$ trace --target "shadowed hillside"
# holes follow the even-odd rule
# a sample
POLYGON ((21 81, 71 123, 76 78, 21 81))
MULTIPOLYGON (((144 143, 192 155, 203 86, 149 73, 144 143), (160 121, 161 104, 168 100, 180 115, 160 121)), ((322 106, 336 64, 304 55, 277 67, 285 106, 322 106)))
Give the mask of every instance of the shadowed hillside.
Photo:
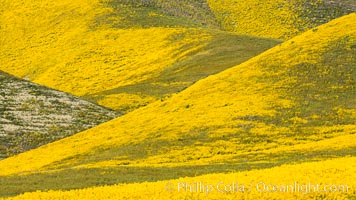
MULTIPOLYGON (((116 10, 119 17, 124 18, 128 26, 129 24, 144 27, 149 27, 153 25, 158 26, 179 26, 183 25, 196 26, 206 26, 214 28, 219 28, 219 24, 214 14, 211 10, 206 0, 182 0, 178 1, 172 0, 167 0, 163 1, 159 0, 107 0, 106 2, 110 5, 116 10), (131 15, 122 11, 129 6, 133 12, 131 15), (147 16, 143 19, 143 15, 148 11, 152 14, 147 16), (177 24, 178 20, 180 20, 182 24, 177 24)), ((114 24, 118 27, 125 27, 124 24, 114 24)))
POLYGON ((45 87, 22 80, 16 78, 0 71, 0 158, 2 158, 23 152, 71 135, 90 128, 119 116, 112 111, 88 102, 79 99, 66 93, 55 91, 45 87))
MULTIPOLYGON (((355 156, 355 98, 355 70, 356 14, 351 14, 318 27, 292 39, 253 58, 244 63, 202 80, 180 93, 166 100, 153 103, 145 107, 129 113, 124 116, 89 130, 0 162, 1 185, 3 195, 12 195, 27 191, 33 191, 37 189, 67 189, 119 183, 153 181, 220 172, 244 171, 254 169, 268 168, 284 164, 293 164, 311 161, 321 161, 333 158, 355 156), (44 180, 47 184, 35 186, 30 183, 44 180), (71 181, 63 177, 77 177, 71 181), (22 187, 12 187, 20 182, 22 187), (16 176, 22 173, 27 175, 16 176)), ((329 172, 322 174, 327 177, 329 172)))
POLYGON ((222 24, 222 27, 228 30, 241 34, 245 34, 263 37, 286 39, 288 39, 317 26, 328 22, 331 20, 356 11, 356 1, 344 0, 337 0, 333 1, 327 0, 278 0, 274 1, 258 0, 248 0, 244 1, 232 0, 207 0, 211 9, 215 12, 216 16, 222 24))

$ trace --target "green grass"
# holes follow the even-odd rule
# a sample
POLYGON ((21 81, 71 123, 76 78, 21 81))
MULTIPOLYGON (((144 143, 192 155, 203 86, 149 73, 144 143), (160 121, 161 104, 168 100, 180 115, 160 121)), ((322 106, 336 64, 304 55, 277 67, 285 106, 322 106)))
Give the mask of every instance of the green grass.
MULTIPOLYGON (((153 96, 157 99, 162 99, 173 94, 181 91, 198 81, 211 75, 215 74, 242 63, 264 51, 280 43, 280 40, 260 38, 234 34, 225 32, 211 30, 212 38, 208 43, 204 44, 202 48, 189 53, 189 54, 175 63, 171 66, 165 69, 159 74, 153 78, 134 84, 121 87, 90 95, 84 96, 85 99, 95 102, 97 102, 107 95, 118 94, 132 94, 153 96)), ((177 52, 183 52, 193 48, 192 44, 185 46, 177 52)), ((122 108, 118 110, 125 112, 130 111, 130 108, 122 108)), ((171 40, 176 40, 179 35, 177 35, 171 40)))
POLYGON ((225 30, 232 31, 241 34, 245 34, 262 37, 285 39, 289 39, 313 28, 328 22, 339 17, 352 13, 356 11, 356 5, 355 1, 341 0, 312 0, 296 0, 288 1, 284 0, 278 1, 248 0, 243 1, 231 0, 208 0, 209 4, 225 30))
POLYGON ((117 24, 113 23, 113 26, 122 28, 129 27, 141 27, 141 28, 154 26, 165 27, 189 27, 202 26, 215 28, 219 28, 219 24, 213 13, 210 9, 206 0, 179 0, 181 1, 169 0, 162 1, 156 0, 109 0, 105 2, 110 6, 114 8, 115 13, 112 17, 125 18, 124 23, 117 24), (130 7, 130 11, 126 10, 130 7))
POLYGON ((100 16, 96 18, 94 25, 90 28, 95 29, 96 26, 104 25, 108 25, 111 27, 119 29, 134 28, 164 27, 200 27, 202 26, 189 19, 178 18, 178 17, 168 15, 162 11, 156 8, 152 7, 136 7, 132 5, 118 4, 111 3, 110 6, 112 6, 113 12, 104 16, 100 16), (120 18, 120 21, 116 20, 120 18))
POLYGON ((200 165, 168 167, 138 167, 121 165, 116 167, 98 168, 76 169, 68 167, 57 171, 55 170, 51 172, 19 175, 14 176, 0 177, 0 197, 7 197, 14 196, 26 192, 56 190, 67 190, 84 188, 96 186, 101 186, 112 185, 122 183, 130 183, 151 182, 174 179, 182 177, 192 177, 206 174, 217 173, 228 173, 244 171, 255 169, 264 169, 291 163, 297 164, 305 162, 316 161, 334 158, 338 158, 348 156, 356 156, 356 148, 350 148, 348 149, 342 149, 338 150, 328 149, 320 151, 294 152, 281 152, 270 154, 263 154, 256 152, 252 152, 243 156, 238 156, 229 162, 221 163, 215 163, 200 165))
POLYGON ((305 23, 303 24, 297 24, 300 26, 299 29, 302 32, 313 28, 319 25, 321 25, 339 17, 352 13, 356 11, 356 5, 355 1, 339 0, 333 1, 325 0, 320 1, 312 2, 309 1, 301 2, 295 2, 297 8, 301 8, 295 11, 299 14, 299 18, 305 23))
MULTIPOLYGON (((309 120, 307 124, 300 125, 306 130, 310 127, 317 126, 325 126, 351 124, 355 123, 352 111, 356 109, 356 94, 355 90, 356 72, 355 68, 356 64, 356 49, 353 45, 353 41, 347 36, 330 43, 323 53, 321 53, 319 63, 301 63, 296 66, 288 68, 284 74, 280 74, 261 80, 260 82, 274 82, 282 81, 283 77, 289 77, 296 81, 287 88, 282 88, 285 92, 286 98, 296 103, 294 109, 277 109, 279 113, 274 119, 265 119, 262 121, 274 121, 275 125, 288 127, 293 125, 293 122, 282 119, 289 119, 296 117, 309 120), (320 116, 316 119, 313 119, 312 116, 320 116)), ((266 72, 278 70, 278 66, 271 65, 265 69, 266 72)), ((318 134, 312 132, 302 131, 306 134, 318 134)))

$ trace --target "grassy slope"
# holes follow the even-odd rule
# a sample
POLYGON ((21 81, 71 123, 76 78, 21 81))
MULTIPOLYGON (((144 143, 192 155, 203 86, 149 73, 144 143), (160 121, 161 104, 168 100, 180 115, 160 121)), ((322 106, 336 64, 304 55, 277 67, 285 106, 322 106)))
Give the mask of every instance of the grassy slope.
MULTIPOLYGON (((221 174, 212 174, 190 178, 182 178, 152 183, 119 184, 121 185, 95 187, 77 190, 65 191, 55 191, 27 193, 10 199, 17 200, 23 200, 40 199, 44 200, 75 199, 89 200, 94 199, 141 199, 144 197, 151 199, 316 199, 346 199, 356 195, 355 187, 356 161, 354 156, 349 158, 341 158, 318 162, 314 162, 294 165, 286 165, 269 169, 235 173, 221 174), (269 191, 259 192, 264 189, 261 183, 278 185, 281 191, 285 191, 286 186, 291 188, 287 192, 267 192, 269 191), (334 184, 338 186, 339 191, 334 193, 321 191, 328 184, 334 184), (313 191, 316 184, 320 184, 319 188, 321 192, 315 194, 313 191), (300 187, 294 192, 290 185, 294 186, 296 180, 300 187), (239 187, 236 187, 229 192, 232 183, 237 183, 239 187), (308 183, 314 185, 309 192, 306 188, 308 183), (203 185, 198 191, 196 185, 200 183, 203 185), (293 171, 293 176, 289 176, 291 171, 293 171), (335 171, 336 168, 338 173, 329 173, 335 171), (245 193, 240 190, 244 188, 245 193), (319 173, 322 171, 328 173, 319 173), (185 185, 189 185, 185 189, 185 185)), ((331 189, 327 186, 327 190, 331 189)), ((270 186, 269 190, 273 189, 270 186)))
MULTIPOLYGON (((202 25, 211 27, 216 28, 220 26, 214 14, 211 10, 206 0, 182 0, 178 1, 172 0, 167 0, 163 1, 159 0, 108 0, 107 2, 115 7, 120 8, 123 6, 132 6, 136 8, 141 8, 140 11, 145 11, 144 7, 159 10, 163 13, 169 16, 173 16, 181 18, 182 21, 194 21, 198 25, 202 25)), ((131 21, 135 21, 136 25, 143 26, 149 26, 153 23, 157 26, 162 26, 162 20, 152 20, 147 23, 147 19, 144 19, 144 21, 136 20, 128 20, 131 21)), ((172 25, 178 18, 170 18, 171 22, 168 22, 172 25)), ((129 19, 133 19, 128 15, 122 16, 129 19)), ((116 24, 121 27, 122 27, 122 24, 116 24)))
POLYGON ((311 1, 307 0, 291 0, 293 1, 281 0, 270 1, 262 0, 249 0, 245 1, 231 0, 208 0, 209 5, 214 12, 224 28, 227 30, 241 34, 245 34, 263 37, 287 39, 295 36, 305 31, 339 17, 356 11, 356 5, 355 1, 341 0, 332 1, 326 0, 315 0, 311 1))
POLYGON ((217 172, 240 171, 258 168, 266 168, 286 163, 295 163, 355 155, 355 82, 355 68, 356 15, 352 14, 326 24, 292 39, 240 65, 200 81, 184 91, 162 102, 157 102, 84 132, 0 162, 0 172, 3 185, 1 194, 13 195, 27 190, 46 189, 67 189, 109 184, 120 182, 131 182, 152 181, 217 172), (40 185, 30 184, 39 181, 45 183, 40 185), (74 182, 66 177, 76 177, 74 182), (20 173, 26 173, 22 176, 16 176, 20 173), (53 170, 49 174, 45 170, 53 170))
MULTIPOLYGON (((16 2, 3 0, 0 12, 1 19, 0 34, 0 69, 20 77, 26 78, 32 81, 91 100, 112 108, 129 111, 181 90, 189 86, 200 79, 238 64, 250 58, 279 43, 278 41, 236 35, 208 29, 194 18, 188 18, 178 12, 175 17, 170 14, 173 4, 161 3, 155 6, 140 6, 136 4, 128 4, 121 1, 107 1, 100 2, 87 0, 54 2, 21 0, 16 2), (220 47, 226 45, 224 49, 220 47)), ((212 18, 207 10, 198 6, 197 1, 192 1, 191 5, 202 13, 205 19, 212 18)), ((180 3, 182 7, 190 5, 189 1, 180 3)))
POLYGON ((91 128, 101 123, 113 119, 119 115, 114 112, 88 102, 84 101, 65 93, 52 90, 48 88, 19 79, 0 71, 0 158, 9 156, 20 153, 71 135, 78 132, 91 128))

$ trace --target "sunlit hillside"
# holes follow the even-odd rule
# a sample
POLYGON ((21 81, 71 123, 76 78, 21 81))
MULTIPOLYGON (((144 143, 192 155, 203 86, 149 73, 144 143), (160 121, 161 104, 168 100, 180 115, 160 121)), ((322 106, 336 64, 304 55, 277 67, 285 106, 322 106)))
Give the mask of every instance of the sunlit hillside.
POLYGON ((2 1, 0 11, 0 69, 9 73, 55 89, 70 93, 118 110, 129 111, 180 91, 201 79, 243 62, 276 45, 279 41, 237 35, 206 28, 214 27, 213 22, 202 22, 201 19, 212 19, 213 15, 208 9, 207 5, 198 7, 203 3, 196 1, 185 1, 175 5, 172 1, 150 5, 143 5, 138 2, 86 0, 74 1, 35 1, 22 0, 18 1, 2 1), (198 10, 203 16, 195 17, 189 14, 198 10), (188 6, 192 10, 184 9, 188 14, 178 10, 188 6))
POLYGON ((336 18, 356 11, 356 1, 342 0, 328 1, 330 0, 247 0, 243 1, 235 0, 207 0, 210 6, 225 29, 241 34, 245 34, 264 37, 288 39, 310 29, 336 18))
MULTIPOLYGON (((5 160, 0 162, 1 195, 13 195, 28 191, 52 189, 69 189, 111 184, 162 180, 220 172, 230 172, 273 167, 283 164, 293 164, 355 155, 356 105, 355 81, 356 45, 356 14, 351 14, 311 30, 230 69, 202 80, 180 93, 168 99, 153 103, 119 118, 73 136, 5 160), (41 181, 40 185, 32 184, 41 181)), ((325 171, 325 176, 331 175, 325 171)))

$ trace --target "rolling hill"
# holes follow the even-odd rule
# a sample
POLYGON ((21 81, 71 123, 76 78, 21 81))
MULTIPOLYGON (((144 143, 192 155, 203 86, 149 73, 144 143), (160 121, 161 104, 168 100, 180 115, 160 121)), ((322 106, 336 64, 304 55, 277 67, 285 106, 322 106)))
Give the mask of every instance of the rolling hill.
POLYGON ((19 79, 0 71, 0 159, 29 150, 90 128, 119 116, 118 114, 112 111, 80 99, 71 95, 57 91, 19 79))
MULTIPOLYGON (((222 172, 233 172, 267 168, 287 164, 295 164, 313 161, 322 161, 334 158, 349 157, 348 163, 353 161, 356 151, 355 97, 356 29, 356 14, 350 14, 308 31, 245 62, 222 72, 199 81, 185 90, 167 99, 156 102, 86 131, 22 154, 0 161, 0 194, 10 196, 30 191, 54 189, 63 190, 121 183, 132 183, 173 179, 181 177, 222 172)), ((324 171, 323 177, 333 177, 332 172, 324 171)), ((323 161, 316 165, 323 166, 323 161)), ((348 170, 347 174, 353 173, 348 170)))
POLYGON ((248 0, 244 1, 232 0, 207 0, 207 1, 224 29, 238 33, 262 37, 286 39, 289 39, 293 37, 317 26, 326 23, 331 20, 356 11, 356 2, 351 0, 337 0, 333 1, 327 0, 278 0, 274 1, 256 0, 248 0))
POLYGON ((204 1, 191 0, 187 1, 128 1, 121 0, 111 1, 86 0, 53 2, 20 0, 22 1, 3 1, 0 10, 0 70, 45 86, 73 94, 107 107, 127 112, 161 99, 165 98, 186 88, 201 79, 241 63, 280 43, 280 41, 247 36, 242 36, 213 29, 216 25, 212 13, 204 1), (191 14, 196 12, 201 14, 196 16, 191 14))

